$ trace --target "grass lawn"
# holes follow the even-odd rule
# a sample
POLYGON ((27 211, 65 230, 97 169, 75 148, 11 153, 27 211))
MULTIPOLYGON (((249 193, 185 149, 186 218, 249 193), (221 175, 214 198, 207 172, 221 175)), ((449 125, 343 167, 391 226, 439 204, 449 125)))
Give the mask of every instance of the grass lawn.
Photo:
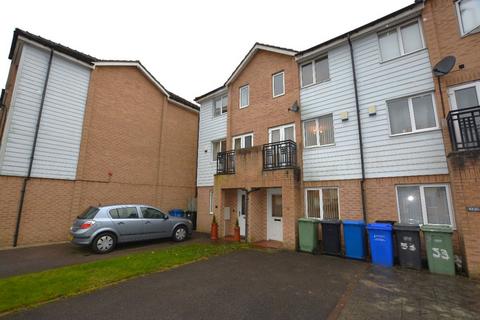
POLYGON ((164 270, 217 255, 223 254, 249 247, 245 244, 233 243, 225 244, 196 244, 177 246, 166 249, 145 252, 88 263, 64 267, 40 272, 0 279, 0 314, 12 310, 37 304, 61 297, 65 297, 86 292, 126 279, 150 273, 164 270))

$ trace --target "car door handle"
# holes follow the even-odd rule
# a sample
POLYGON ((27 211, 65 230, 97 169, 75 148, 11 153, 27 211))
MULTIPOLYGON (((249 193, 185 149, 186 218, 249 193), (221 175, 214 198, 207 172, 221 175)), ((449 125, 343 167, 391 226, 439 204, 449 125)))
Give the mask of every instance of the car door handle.
POLYGON ((126 224, 124 222, 120 222, 116 223, 119 225, 126 224))
POLYGON ((150 221, 146 221, 145 224, 150 224, 152 222, 150 221))

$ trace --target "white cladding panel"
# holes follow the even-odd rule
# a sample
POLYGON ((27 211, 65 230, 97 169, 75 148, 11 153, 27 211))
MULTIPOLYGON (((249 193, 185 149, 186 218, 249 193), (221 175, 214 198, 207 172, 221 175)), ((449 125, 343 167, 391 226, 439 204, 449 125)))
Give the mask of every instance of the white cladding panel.
POLYGON ((198 159, 197 178, 197 186, 213 186, 214 182, 213 178, 216 171, 216 161, 213 161, 212 148, 212 141, 214 141, 227 138, 227 114, 215 117, 213 115, 213 100, 209 100, 201 104, 200 110, 199 139, 198 159))
MULTIPOLYGON (((83 125, 83 119, 88 90, 91 69, 55 54, 54 53, 47 87, 35 154, 32 170, 32 176, 36 177, 66 179, 75 179, 83 125)), ((28 44, 24 44, 18 72, 5 135, 0 156, 0 174, 24 176, 28 173, 29 158, 32 148, 35 129, 48 67, 50 52, 28 44)))
POLYGON ((348 45, 344 45, 328 52, 330 80, 308 87, 301 89, 301 114, 302 120, 312 119, 322 115, 333 114, 335 144, 331 146, 323 146, 303 149, 303 172, 305 181, 348 179, 356 179, 361 178, 361 170, 355 99, 350 54, 348 45), (348 120, 344 121, 339 117, 342 112, 348 112, 348 120))

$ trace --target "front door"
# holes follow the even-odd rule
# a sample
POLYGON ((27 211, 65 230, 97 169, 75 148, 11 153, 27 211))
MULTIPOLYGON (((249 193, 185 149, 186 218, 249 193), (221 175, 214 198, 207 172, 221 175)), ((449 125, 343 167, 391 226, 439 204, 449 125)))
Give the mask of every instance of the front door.
POLYGON ((166 215, 160 211, 154 208, 148 207, 141 207, 142 218, 144 226, 143 232, 146 239, 151 239, 167 237, 171 236, 171 227, 172 223, 168 220, 166 215))
POLYGON ((237 216, 239 224, 240 230, 240 234, 241 236, 245 236, 246 221, 246 214, 245 216, 247 206, 246 195, 246 191, 242 190, 238 190, 237 195, 237 216))
POLYGON ((268 189, 267 192, 267 239, 272 240, 283 241, 283 224, 282 193, 280 188, 276 188, 274 189, 268 189))

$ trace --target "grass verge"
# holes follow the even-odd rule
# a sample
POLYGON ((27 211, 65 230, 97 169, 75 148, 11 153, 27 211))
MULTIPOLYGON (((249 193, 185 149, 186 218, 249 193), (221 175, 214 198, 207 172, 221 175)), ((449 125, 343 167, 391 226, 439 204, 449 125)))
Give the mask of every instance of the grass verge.
POLYGON ((0 279, 0 314, 17 309, 31 306, 62 297, 70 296, 94 290, 119 281, 146 274, 165 270, 213 256, 224 254, 247 247, 249 245, 234 243, 224 244, 196 244, 176 246, 170 248, 133 254, 104 260, 58 268, 40 272, 0 279))

